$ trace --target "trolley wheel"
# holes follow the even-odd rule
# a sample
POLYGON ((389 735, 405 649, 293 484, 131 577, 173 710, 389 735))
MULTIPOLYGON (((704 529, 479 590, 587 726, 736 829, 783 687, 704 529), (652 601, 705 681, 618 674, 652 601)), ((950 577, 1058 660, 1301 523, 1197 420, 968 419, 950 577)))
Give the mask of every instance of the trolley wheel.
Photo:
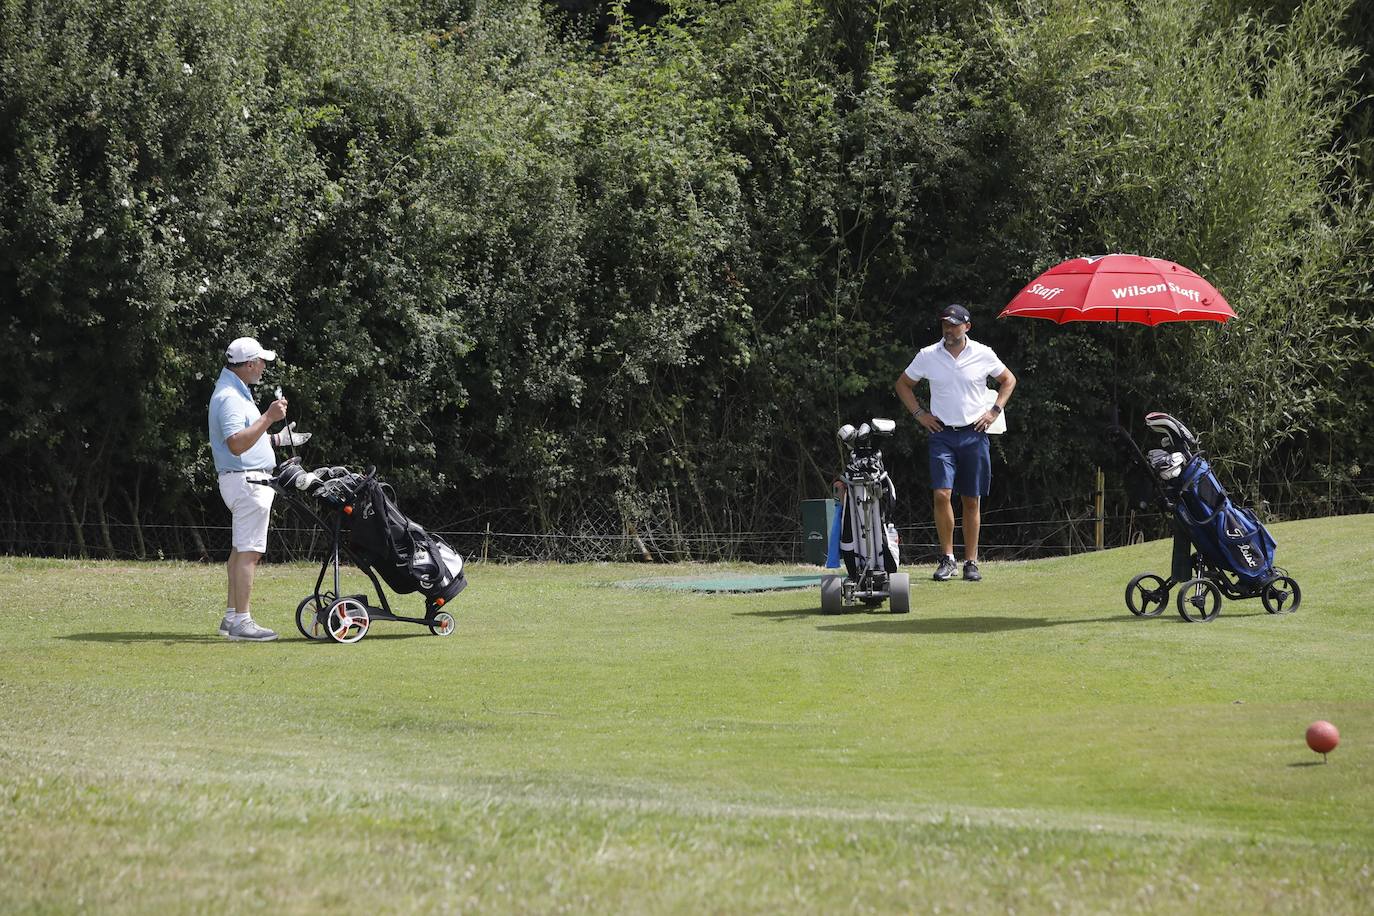
POLYGON ((456 620, 450 613, 442 611, 434 615, 429 626, 431 633, 440 637, 447 637, 452 635, 456 630, 456 620))
POLYGON ((893 573, 889 579, 889 600, 891 613, 898 614, 904 614, 910 612, 910 583, 909 574, 901 573, 893 573))
POLYGON ((370 625, 370 619, 367 606, 356 598, 346 597, 337 600, 330 605, 326 613, 325 630, 330 639, 337 643, 348 644, 355 643, 365 636, 370 625))
POLYGON ((320 595, 310 595, 303 599, 297 607, 295 619, 298 630, 306 638, 313 641, 321 641, 327 639, 324 622, 324 613, 327 603, 320 595))
POLYGON ((1296 580, 1286 575, 1281 575, 1268 580, 1263 587, 1260 596, 1266 612, 1276 615, 1296 612, 1301 602, 1301 590, 1296 580))
POLYGON ((1195 578, 1184 583, 1180 586, 1176 601, 1178 612, 1186 622, 1209 622, 1219 615, 1222 599, 1221 592, 1217 585, 1209 579, 1195 578))
POLYGON ((836 575, 827 575, 822 577, 821 588, 821 611, 825 614, 835 614, 840 613, 843 607, 842 578, 836 575))
POLYGON ((1149 618, 1159 616, 1168 604, 1170 590, 1165 580, 1156 574, 1143 573, 1130 580, 1125 590, 1125 602, 1131 613, 1138 617, 1149 618))

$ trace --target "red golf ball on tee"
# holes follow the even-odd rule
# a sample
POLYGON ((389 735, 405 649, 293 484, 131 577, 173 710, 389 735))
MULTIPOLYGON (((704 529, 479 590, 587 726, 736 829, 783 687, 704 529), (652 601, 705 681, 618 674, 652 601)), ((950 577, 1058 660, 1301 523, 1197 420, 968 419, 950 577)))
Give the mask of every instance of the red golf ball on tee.
POLYGON ((1333 724, 1324 720, 1318 720, 1310 725, 1306 731, 1306 743, 1314 751, 1324 755, 1335 749, 1339 743, 1339 732, 1333 724))

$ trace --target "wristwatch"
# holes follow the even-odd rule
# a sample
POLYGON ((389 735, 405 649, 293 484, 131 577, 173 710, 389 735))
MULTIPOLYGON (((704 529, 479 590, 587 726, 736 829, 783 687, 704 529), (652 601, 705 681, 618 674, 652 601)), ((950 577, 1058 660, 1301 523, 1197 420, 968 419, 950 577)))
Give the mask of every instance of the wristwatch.
POLYGON ((1000 414, 1002 411, 1002 406, 995 404, 988 409, 995 414, 1000 414))

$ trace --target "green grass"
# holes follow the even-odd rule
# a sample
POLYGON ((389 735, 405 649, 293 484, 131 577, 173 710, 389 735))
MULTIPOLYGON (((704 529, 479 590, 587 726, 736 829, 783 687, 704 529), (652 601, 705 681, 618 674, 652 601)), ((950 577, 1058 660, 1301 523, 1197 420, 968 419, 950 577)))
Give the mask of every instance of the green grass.
POLYGON ((260 573, 255 617, 284 634, 274 645, 231 644, 214 635, 224 589, 222 567, 0 559, 0 911, 569 911, 699 912, 968 911, 1369 913, 1374 910, 1374 587, 1374 515, 1281 524, 1276 529, 1281 561, 1305 588, 1299 613, 1270 618, 1256 601, 1228 603, 1213 624, 1129 617, 1120 596, 1133 573, 1168 567, 1168 544, 1156 543, 1080 557, 984 566, 984 583, 934 583, 914 568, 913 614, 818 615, 818 592, 720 596, 615 588, 617 579, 693 573, 692 566, 473 566, 453 639, 386 622, 355 647, 310 644, 296 635, 290 614, 314 578, 306 566, 269 566, 260 573), (1343 741, 1326 766, 1303 745, 1305 725, 1321 717, 1339 725, 1343 741))

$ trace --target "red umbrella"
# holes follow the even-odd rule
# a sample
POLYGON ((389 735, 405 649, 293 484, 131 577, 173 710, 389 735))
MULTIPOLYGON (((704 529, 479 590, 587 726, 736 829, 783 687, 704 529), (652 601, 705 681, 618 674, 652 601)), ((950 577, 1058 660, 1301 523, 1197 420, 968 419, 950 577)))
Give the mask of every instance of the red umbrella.
POLYGON ((1236 314, 1217 290, 1195 272, 1168 260, 1125 254, 1110 254, 1066 260, 1045 272, 1020 291, 997 317, 1017 316, 1045 318, 1061 323, 1072 321, 1123 321, 1153 325, 1173 321, 1207 320, 1225 322, 1236 314))

